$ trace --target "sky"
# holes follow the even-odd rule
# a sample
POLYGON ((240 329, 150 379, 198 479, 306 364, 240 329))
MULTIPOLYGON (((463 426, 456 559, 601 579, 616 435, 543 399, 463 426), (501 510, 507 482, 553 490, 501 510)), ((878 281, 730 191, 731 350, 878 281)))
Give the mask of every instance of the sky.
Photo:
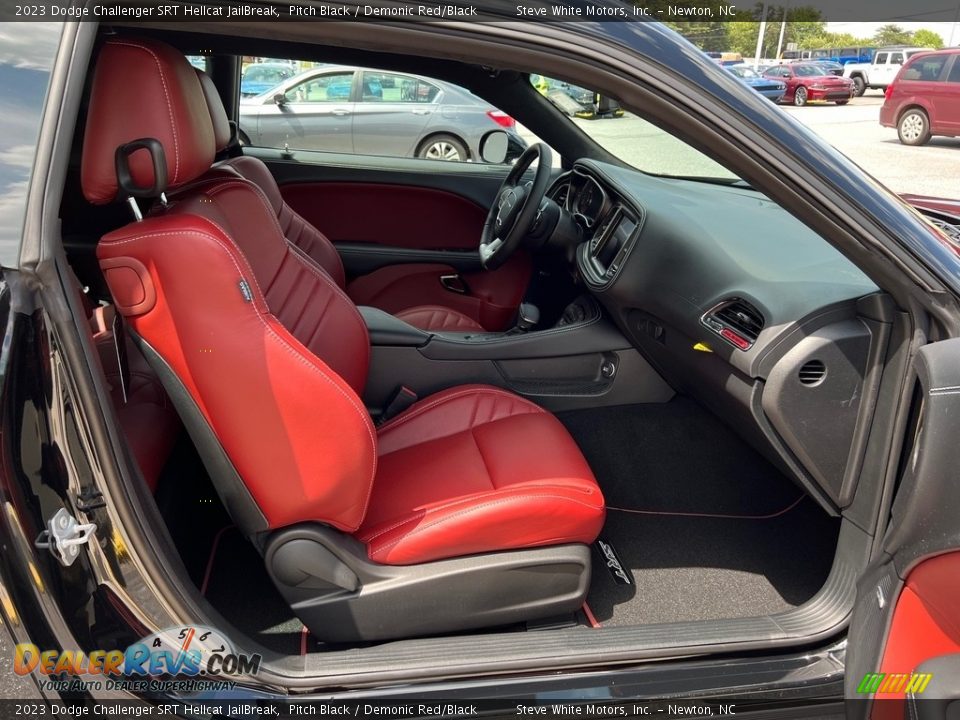
POLYGON ((886 24, 897 24, 906 30, 915 31, 919 29, 929 29, 940 34, 944 41, 944 45, 960 45, 960 22, 902 22, 893 20, 886 22, 827 22, 827 31, 840 33, 848 32, 858 37, 871 37, 877 29, 886 24))

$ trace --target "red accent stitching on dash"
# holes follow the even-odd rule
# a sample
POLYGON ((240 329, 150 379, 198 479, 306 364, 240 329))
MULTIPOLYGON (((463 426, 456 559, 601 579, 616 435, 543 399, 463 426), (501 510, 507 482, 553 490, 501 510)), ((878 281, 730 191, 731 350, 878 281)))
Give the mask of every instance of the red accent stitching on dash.
POLYGON ((801 495, 787 507, 777 512, 765 515, 745 515, 714 513, 702 513, 659 511, 641 510, 615 507, 607 505, 606 509, 609 511, 615 511, 645 515, 670 516, 701 518, 739 519, 744 520, 758 520, 773 519, 785 514, 793 509, 804 499, 805 495, 801 495))

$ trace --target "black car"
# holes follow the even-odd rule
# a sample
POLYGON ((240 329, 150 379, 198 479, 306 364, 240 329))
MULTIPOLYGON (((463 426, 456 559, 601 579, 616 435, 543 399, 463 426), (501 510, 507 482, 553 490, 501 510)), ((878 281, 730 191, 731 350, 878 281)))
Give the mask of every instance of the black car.
POLYGON ((671 30, 653 22, 519 24, 496 3, 479 4, 483 22, 406 22, 391 16, 341 23, 23 23, 31 60, 3 63, 5 143, 0 149, 3 343, 0 607, 14 644, 14 670, 50 701, 140 698, 191 714, 253 715, 273 703, 349 703, 363 715, 387 712, 378 702, 411 703, 402 716, 463 715, 481 698, 511 716, 551 703, 592 703, 592 712, 654 712, 645 700, 691 696, 730 706, 840 713, 843 698, 954 697, 959 560, 960 256, 946 229, 960 219, 933 209, 934 224, 671 30), (241 145, 235 131, 242 55, 341 63, 438 78, 465 88, 521 122, 536 141, 512 164, 503 132, 490 130, 478 164, 241 145), (530 81, 538 73, 615 98, 630 112, 615 123, 578 123, 564 116, 530 81), (206 54, 208 75, 183 56, 206 54))
POLYGON ((843 76, 844 70, 843 64, 834 61, 824 60, 812 60, 804 62, 810 64, 818 66, 823 70, 825 75, 843 76))

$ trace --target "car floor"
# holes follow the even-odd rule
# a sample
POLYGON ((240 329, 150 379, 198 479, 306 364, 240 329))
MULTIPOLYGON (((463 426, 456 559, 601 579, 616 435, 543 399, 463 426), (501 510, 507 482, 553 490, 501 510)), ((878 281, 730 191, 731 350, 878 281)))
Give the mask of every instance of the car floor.
MULTIPOLYGON (((839 523, 825 514, 794 485, 722 423, 690 399, 678 397, 668 403, 611 407, 567 412, 559 415, 589 460, 607 500, 608 516, 600 539, 611 545, 633 583, 619 584, 597 546, 588 607, 598 624, 613 626, 766 615, 803 604, 824 584, 833 557, 839 523)), ((257 551, 230 522, 189 440, 183 438, 159 482, 156 498, 189 574, 207 600, 231 624, 268 649, 285 654, 301 654, 329 649, 308 633, 273 586, 257 551)))
POLYGON ((227 621, 264 647, 282 654, 302 654, 319 649, 320 643, 311 637, 272 584, 259 553, 232 523, 217 495, 200 459, 185 435, 178 444, 158 483, 156 499, 172 537, 190 576, 201 593, 227 621))
POLYGON ((625 584, 613 571, 598 542, 594 547, 594 571, 587 605, 600 625, 617 626, 756 616, 775 613, 798 606, 814 595, 826 580, 834 555, 840 522, 826 514, 795 485, 714 416, 686 397, 678 396, 668 403, 609 407, 561 413, 560 417, 584 452, 606 497, 608 515, 600 540, 611 548, 632 584, 625 584))

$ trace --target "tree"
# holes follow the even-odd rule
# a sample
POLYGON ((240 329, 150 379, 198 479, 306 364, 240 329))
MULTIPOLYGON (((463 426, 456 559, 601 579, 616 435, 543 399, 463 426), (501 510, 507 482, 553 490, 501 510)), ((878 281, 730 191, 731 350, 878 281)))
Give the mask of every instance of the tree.
POLYGON ((921 29, 914 32, 912 38, 912 43, 919 47, 928 47, 934 49, 939 49, 943 48, 944 44, 942 37, 937 32, 927 29, 921 29))
POLYGON ((912 33, 895 24, 887 24, 878 29, 875 34, 873 40, 875 44, 881 47, 892 45, 905 45, 910 44, 913 40, 912 33))
MULTIPOLYGON (((759 22, 727 22, 727 31, 728 51, 738 52, 747 57, 752 57, 755 52, 759 29, 759 22)), ((772 42, 775 50, 779 27, 768 22, 764 36, 763 49, 769 48, 772 42)))
POLYGON ((705 51, 724 51, 728 49, 728 22, 692 22, 666 22, 665 24, 678 32, 690 41, 705 51))

